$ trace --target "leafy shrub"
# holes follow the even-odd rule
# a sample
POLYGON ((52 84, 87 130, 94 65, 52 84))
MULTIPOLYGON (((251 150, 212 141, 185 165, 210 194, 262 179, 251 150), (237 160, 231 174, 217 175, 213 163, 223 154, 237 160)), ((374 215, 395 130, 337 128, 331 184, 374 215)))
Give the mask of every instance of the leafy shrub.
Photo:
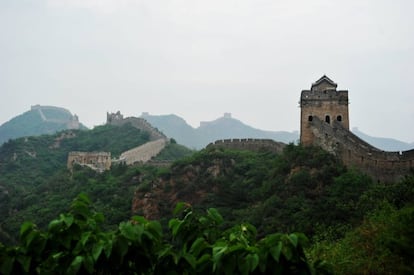
POLYGON ((214 209, 208 209, 206 215, 200 215, 194 212, 191 207, 182 203, 177 205, 175 212, 177 217, 169 221, 170 234, 164 235, 160 224, 155 221, 149 221, 137 215, 127 222, 121 222, 115 231, 103 231, 100 225, 103 220, 103 215, 94 211, 87 196, 81 193, 73 202, 69 212, 50 222, 47 232, 39 231, 34 224, 27 222, 22 225, 20 232, 20 242, 18 246, 8 247, 0 244, 0 273, 5 274, 169 274, 311 274, 312 270, 307 262, 304 249, 308 242, 304 234, 271 234, 259 240, 256 239, 256 230, 251 224, 241 224, 224 231, 220 228, 224 218, 214 209))

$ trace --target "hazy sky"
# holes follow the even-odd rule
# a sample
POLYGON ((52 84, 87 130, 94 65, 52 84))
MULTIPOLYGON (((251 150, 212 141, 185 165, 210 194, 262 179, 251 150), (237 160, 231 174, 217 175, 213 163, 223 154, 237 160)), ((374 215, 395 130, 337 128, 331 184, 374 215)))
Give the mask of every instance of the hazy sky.
POLYGON ((338 84, 338 89, 349 89, 350 105, 350 125, 370 135, 396 138, 414 143, 414 1, 409 0, 0 0, 0 124, 27 110, 34 104, 53 105, 67 108, 89 127, 105 123, 107 111, 113 112, 119 110, 127 116, 138 116, 143 112, 154 114, 177 114, 196 127, 200 121, 213 120, 227 112, 246 123, 265 130, 299 130, 299 110, 298 103, 301 90, 310 88, 311 84, 325 74, 338 84))

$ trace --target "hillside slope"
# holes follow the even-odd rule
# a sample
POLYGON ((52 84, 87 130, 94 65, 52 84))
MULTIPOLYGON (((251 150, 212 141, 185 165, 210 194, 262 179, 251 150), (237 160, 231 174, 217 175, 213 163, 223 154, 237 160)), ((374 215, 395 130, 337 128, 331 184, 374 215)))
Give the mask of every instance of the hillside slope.
MULTIPOLYGON (((49 135, 21 138, 9 141, 0 146, 0 214, 2 218, 0 222, 0 241, 8 242, 16 237, 20 224, 25 220, 32 220, 42 227, 47 226, 46 222, 65 210, 70 201, 81 192, 87 192, 97 203, 98 207, 108 215, 107 225, 115 224, 129 217, 132 197, 136 187, 134 183, 139 179, 146 180, 141 171, 148 170, 155 174, 157 167, 129 167, 125 165, 113 165, 110 171, 106 171, 101 174, 84 167, 75 166, 72 171, 67 171, 67 159, 69 151, 83 151, 90 152, 103 151, 110 152, 113 158, 117 158, 124 152, 132 148, 148 143, 150 139, 150 133, 134 128, 130 123, 119 126, 107 125, 95 127, 91 130, 66 130, 53 135, 49 135)), ((192 154, 190 150, 171 141, 160 153, 155 161, 160 162, 173 161, 184 156, 192 154)))
POLYGON ((67 109, 51 106, 44 106, 36 105, 31 107, 31 110, 15 117, 0 126, 0 145, 10 139, 29 136, 36 136, 46 134, 52 134, 65 129, 87 129, 84 125, 79 122, 77 116, 70 113, 67 109))
POLYGON ((327 229, 336 236, 340 235, 347 226, 357 225, 362 219, 364 214, 372 209, 384 199, 401 203, 412 201, 412 184, 380 185, 367 176, 355 170, 348 170, 330 154, 317 148, 306 148, 289 144, 281 154, 232 150, 220 148, 209 148, 201 151, 189 158, 175 163, 171 169, 151 182, 139 185, 134 196, 132 210, 134 214, 139 214, 151 219, 159 219, 169 215, 177 202, 183 201, 197 208, 205 209, 211 207, 216 207, 231 221, 240 221, 252 223, 263 235, 275 229, 284 232, 294 231, 303 232, 310 236, 327 229))

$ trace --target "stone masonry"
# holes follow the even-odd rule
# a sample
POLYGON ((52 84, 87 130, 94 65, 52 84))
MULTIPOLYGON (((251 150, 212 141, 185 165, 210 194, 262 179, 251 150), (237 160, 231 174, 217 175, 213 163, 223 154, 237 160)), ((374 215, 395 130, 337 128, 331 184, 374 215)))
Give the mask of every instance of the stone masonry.
POLYGON ((143 118, 131 117, 124 118, 122 114, 121 114, 119 110, 117 113, 107 113, 107 124, 118 126, 120 126, 129 123, 134 127, 150 134, 150 139, 153 140, 164 139, 167 137, 161 132, 155 128, 143 118))
POLYGON ((119 161, 124 162, 126 163, 124 164, 130 165, 138 163, 145 163, 149 161, 154 157, 158 155, 165 147, 167 143, 167 139, 159 139, 154 141, 148 142, 142 145, 127 151, 121 154, 119 161))
POLYGON ((300 104, 301 110, 301 124, 300 139, 302 144, 307 145, 311 145, 314 139, 312 131, 310 127, 312 120, 316 117, 325 122, 330 123, 337 121, 341 123, 343 127, 349 130, 348 95, 348 91, 345 90, 341 91, 336 91, 337 84, 324 75, 312 85, 310 90, 303 90, 301 94, 300 104))
POLYGON ((110 169, 111 165, 111 153, 107 152, 80 152, 74 151, 76 152, 70 152, 68 156, 67 165, 68 170, 72 170, 74 165, 77 164, 82 166, 86 166, 96 171, 101 172, 105 171, 110 169))
POLYGON ((348 91, 336 91, 337 84, 325 76, 324 76, 313 84, 311 90, 302 91, 300 104, 301 108, 301 131, 300 140, 303 145, 314 145, 319 146, 341 159, 345 165, 357 167, 378 181, 382 181, 389 182, 397 180, 410 173, 414 168, 414 150, 402 152, 387 152, 377 149, 361 139, 349 131, 348 104, 348 91))

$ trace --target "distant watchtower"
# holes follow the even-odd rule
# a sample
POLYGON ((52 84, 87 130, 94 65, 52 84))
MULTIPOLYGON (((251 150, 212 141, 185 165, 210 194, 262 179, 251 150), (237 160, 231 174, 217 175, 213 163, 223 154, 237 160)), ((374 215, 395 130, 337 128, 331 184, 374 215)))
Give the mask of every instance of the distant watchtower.
POLYGON ((301 118, 300 141, 302 145, 309 145, 313 144, 314 136, 311 127, 311 123, 315 117, 331 125, 335 121, 340 122, 345 129, 349 130, 348 91, 344 90, 336 91, 337 84, 324 75, 312 85, 310 90, 303 90, 301 93, 300 105, 301 109, 301 118))

